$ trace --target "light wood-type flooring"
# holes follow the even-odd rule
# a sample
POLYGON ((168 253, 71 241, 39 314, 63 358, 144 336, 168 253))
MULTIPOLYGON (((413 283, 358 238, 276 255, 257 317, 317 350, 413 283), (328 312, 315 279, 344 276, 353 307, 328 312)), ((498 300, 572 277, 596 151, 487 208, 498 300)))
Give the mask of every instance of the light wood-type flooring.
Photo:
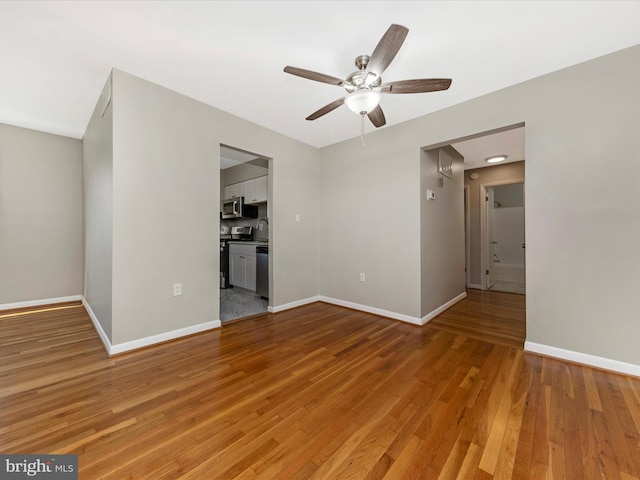
POLYGON ((637 479, 640 475, 640 380, 522 352, 524 326, 524 296, 494 292, 469 291, 468 297, 422 328, 374 315, 322 303, 226 324, 220 329, 114 357, 108 359, 90 320, 80 305, 34 313, 0 311, 0 453, 78 453, 80 479, 260 479, 277 480, 300 479, 510 479, 637 479))

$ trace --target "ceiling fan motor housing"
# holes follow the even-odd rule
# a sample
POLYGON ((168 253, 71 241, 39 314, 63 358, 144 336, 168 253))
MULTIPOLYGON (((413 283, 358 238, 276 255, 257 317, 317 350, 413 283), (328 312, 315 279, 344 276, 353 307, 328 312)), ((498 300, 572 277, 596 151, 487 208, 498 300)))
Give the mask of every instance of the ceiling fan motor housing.
POLYGON ((370 59, 370 55, 361 55, 355 58, 355 65, 358 69, 359 70, 364 70, 366 69, 370 59))
POLYGON ((348 93, 351 93, 362 88, 372 89, 380 86, 382 82, 381 77, 377 74, 373 72, 367 72, 366 69, 370 59, 370 56, 366 55, 361 55, 355 58, 355 64, 358 69, 358 71, 352 73, 347 77, 343 83, 343 86, 348 93))

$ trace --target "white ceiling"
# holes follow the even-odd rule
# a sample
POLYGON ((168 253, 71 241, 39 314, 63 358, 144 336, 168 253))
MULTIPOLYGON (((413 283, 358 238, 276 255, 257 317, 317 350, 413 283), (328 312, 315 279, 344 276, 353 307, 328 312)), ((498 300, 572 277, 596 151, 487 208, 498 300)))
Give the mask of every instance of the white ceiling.
POLYGON ((220 150, 220 167, 222 170, 244 163, 260 158, 259 156, 233 148, 221 145, 220 150))
MULTIPOLYGON (((640 43, 640 1, 299 1, 41 1, 0 1, 0 122, 68 136, 81 138, 111 68, 123 70, 319 148, 360 135, 360 119, 344 106, 311 123, 303 118, 344 94, 343 89, 284 74, 283 67, 289 65, 344 78, 354 70, 355 56, 371 53, 391 22, 409 27, 409 35, 395 60, 383 75, 383 81, 437 77, 453 78, 449 91, 415 95, 384 95, 381 105, 390 126, 502 88, 577 63, 640 43)), ((367 123, 367 133, 375 128, 367 123)))
POLYGON ((498 164, 490 164, 485 161, 489 157, 497 155, 507 155, 507 159, 499 164, 515 162, 525 160, 525 130, 523 126, 505 131, 485 135, 451 144, 464 158, 464 170, 490 167, 498 164))

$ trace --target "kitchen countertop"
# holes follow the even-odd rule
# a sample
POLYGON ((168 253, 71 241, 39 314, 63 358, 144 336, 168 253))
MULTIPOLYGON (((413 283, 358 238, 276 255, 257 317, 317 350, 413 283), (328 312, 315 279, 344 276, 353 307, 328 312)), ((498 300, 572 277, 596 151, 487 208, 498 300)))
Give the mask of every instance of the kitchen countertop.
POLYGON ((235 244, 254 245, 269 245, 269 243, 264 241, 247 241, 235 240, 231 240, 227 243, 231 244, 235 244))

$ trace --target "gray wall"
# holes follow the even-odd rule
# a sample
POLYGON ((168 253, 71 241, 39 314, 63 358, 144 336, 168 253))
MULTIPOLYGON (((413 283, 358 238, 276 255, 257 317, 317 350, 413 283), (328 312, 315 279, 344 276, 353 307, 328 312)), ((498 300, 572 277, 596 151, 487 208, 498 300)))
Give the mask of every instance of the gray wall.
POLYGON ((439 148, 421 152, 420 174, 421 178, 420 200, 421 250, 421 316, 424 317, 456 297, 465 292, 465 261, 463 187, 463 158, 452 146, 442 147, 453 159, 453 169, 451 178, 444 177, 436 171, 438 166, 439 148), (427 188, 435 192, 435 198, 432 202, 426 199, 427 188))
MULTIPOLYGON (((640 204, 636 198, 640 175, 640 153, 638 85, 640 81, 640 45, 610 55, 551 74, 397 125, 367 134, 365 149, 356 138, 319 150, 121 72, 114 71, 113 140, 113 343, 118 343, 205 322, 217 317, 218 306, 219 144, 231 145, 273 158, 270 168, 273 306, 282 305, 321 294, 416 317, 424 311, 422 272, 421 149, 524 122, 526 138, 527 341, 640 365, 637 278, 640 262, 640 204), (171 297, 171 284, 183 282, 184 297, 171 297), (359 282, 359 272, 367 273, 367 282, 359 282)), ((0 150, 0 178, 2 303, 77 294, 82 291, 80 142, 3 126, 0 150)))
MULTIPOLYGON (((318 234, 317 208, 318 190, 315 183, 318 173, 318 153, 315 149, 154 84, 114 69, 113 76, 112 312, 110 340, 114 345, 201 324, 219 319, 219 216, 220 182, 219 146, 223 144, 261 153, 273 159, 270 174, 277 193, 269 195, 273 210, 271 222, 272 305, 276 306, 316 295, 318 290, 317 268, 318 234), (173 283, 183 283, 183 296, 172 297, 173 283), (301 214, 301 223, 295 223, 295 213, 301 214)), ((96 225, 107 221, 108 207, 91 209, 96 225)), ((100 240, 88 238, 87 250, 99 249, 100 240)), ((106 299, 107 289, 104 285, 100 295, 106 299)), ((104 140, 104 130, 95 134, 104 140)))
POLYGON ((525 179, 525 161, 519 161, 506 164, 469 170, 465 171, 464 180, 464 184, 469 186, 470 222, 470 281, 472 285, 479 287, 482 281, 481 276, 481 200, 480 185, 525 179), (477 173, 480 177, 473 181, 469 176, 473 173, 477 173))
MULTIPOLYGON (((113 343, 112 328, 112 285, 113 279, 112 268, 113 228, 113 101, 103 113, 101 104, 96 107, 91 117, 82 141, 84 222, 85 251, 84 296, 109 340, 113 343)), ((111 80, 108 78, 106 89, 111 80)))
POLYGON ((640 45, 563 70, 367 135, 364 149, 357 138, 322 149, 322 248, 321 291, 342 295, 366 305, 384 304, 388 309, 413 314, 418 312, 420 275, 419 260, 419 149, 425 146, 443 144, 483 132, 525 123, 526 156, 527 341, 640 365, 637 280, 640 263, 640 202, 636 201, 640 177, 640 151, 638 86, 640 82, 640 45), (374 268, 382 280, 371 285, 358 285, 353 277, 360 268, 374 268))
POLYGON ((524 207, 524 183, 515 183, 513 184, 500 185, 493 187, 494 195, 494 201, 498 203, 495 208, 524 207))
MULTIPOLYGON (((366 135, 364 149, 358 137, 321 149, 320 254, 320 294, 329 297, 417 318, 421 317, 420 268, 420 148, 404 139, 402 127, 388 128, 366 135), (359 282, 359 273, 366 273, 366 282, 359 282)), ((354 114, 354 125, 358 126, 359 118, 354 114)))
POLYGON ((59 298, 83 294, 83 280, 82 187, 81 144, 78 140, 16 127, 0 124, 0 305, 59 298))
POLYGON ((218 231, 216 225, 219 209, 219 167, 214 163, 220 152, 212 134, 213 128, 205 105, 114 69, 113 76, 114 108, 113 141, 113 343, 117 344, 212 321, 219 319, 216 295, 218 287, 218 231), (182 296, 173 297, 174 283, 182 283, 182 296))

